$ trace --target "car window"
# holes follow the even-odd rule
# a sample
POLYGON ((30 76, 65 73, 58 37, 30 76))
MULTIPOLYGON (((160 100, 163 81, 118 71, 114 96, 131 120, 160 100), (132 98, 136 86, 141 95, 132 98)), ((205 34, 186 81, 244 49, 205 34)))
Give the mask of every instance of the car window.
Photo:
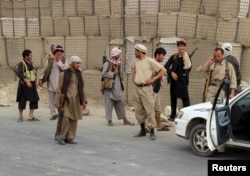
POLYGON ((231 111, 231 122, 232 126, 237 125, 246 119, 250 114, 250 93, 248 94, 239 100, 232 106, 231 111))

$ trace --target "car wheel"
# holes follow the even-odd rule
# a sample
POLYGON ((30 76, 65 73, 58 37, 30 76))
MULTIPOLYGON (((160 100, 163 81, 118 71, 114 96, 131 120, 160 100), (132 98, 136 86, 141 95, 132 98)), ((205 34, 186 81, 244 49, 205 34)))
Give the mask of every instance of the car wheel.
POLYGON ((214 152, 209 149, 207 143, 207 139, 206 128, 205 124, 199 124, 192 128, 189 140, 191 148, 194 153, 199 156, 204 156, 206 157, 211 156, 214 152))

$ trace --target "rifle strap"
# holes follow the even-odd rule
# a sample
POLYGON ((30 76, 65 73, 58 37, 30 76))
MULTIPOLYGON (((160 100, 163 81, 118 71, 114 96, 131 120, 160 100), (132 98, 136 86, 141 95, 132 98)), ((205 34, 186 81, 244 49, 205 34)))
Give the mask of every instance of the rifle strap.
POLYGON ((226 60, 225 63, 226 61, 225 65, 226 63, 225 74, 225 78, 228 79, 229 79, 229 73, 228 62, 226 60))

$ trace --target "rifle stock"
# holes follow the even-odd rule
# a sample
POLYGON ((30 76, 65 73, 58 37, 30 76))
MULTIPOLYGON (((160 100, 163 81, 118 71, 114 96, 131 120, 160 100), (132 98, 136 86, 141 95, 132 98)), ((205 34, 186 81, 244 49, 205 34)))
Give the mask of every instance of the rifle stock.
POLYGON ((206 82, 204 88, 202 102, 205 102, 207 95, 209 85, 211 77, 211 71, 208 71, 207 74, 206 82))
POLYGON ((8 66, 11 68, 11 69, 22 82, 24 82, 23 78, 21 78, 17 70, 16 66, 15 66, 12 64, 8 66))

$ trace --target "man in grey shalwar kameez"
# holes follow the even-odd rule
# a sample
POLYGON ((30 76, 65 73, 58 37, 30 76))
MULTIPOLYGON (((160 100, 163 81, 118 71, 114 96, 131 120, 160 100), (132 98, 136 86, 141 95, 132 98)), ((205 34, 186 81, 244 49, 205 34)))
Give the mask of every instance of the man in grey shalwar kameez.
POLYGON ((134 123, 131 123, 127 118, 124 104, 122 100, 122 93, 124 89, 121 76, 120 74, 121 70, 121 59, 120 54, 121 56, 121 51, 118 47, 114 47, 111 52, 111 57, 108 61, 104 63, 103 67, 102 72, 103 81, 105 82, 104 94, 104 98, 106 117, 109 126, 113 126, 112 118, 112 114, 113 106, 115 110, 118 118, 118 120, 123 119, 124 125, 134 125, 134 123))

